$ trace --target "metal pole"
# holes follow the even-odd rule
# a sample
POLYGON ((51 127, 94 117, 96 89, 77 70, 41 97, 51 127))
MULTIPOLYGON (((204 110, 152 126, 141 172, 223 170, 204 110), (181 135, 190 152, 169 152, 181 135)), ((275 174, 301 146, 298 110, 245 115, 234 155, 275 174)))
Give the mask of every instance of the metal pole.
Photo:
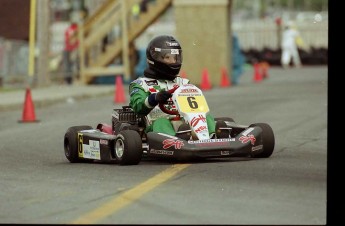
POLYGON ((123 49, 122 53, 122 57, 124 72, 124 77, 127 81, 130 77, 129 72, 129 56, 128 37, 128 25, 127 16, 126 1, 124 0, 121 1, 122 13, 122 45, 123 49))
POLYGON ((78 44, 79 63, 80 65, 79 64, 80 72, 79 70, 80 80, 82 84, 87 84, 87 81, 85 71, 85 57, 84 40, 84 33, 83 24, 80 20, 78 23, 78 44))
POLYGON ((33 77, 34 72, 35 56, 35 39, 36 21, 36 0, 30 0, 30 19, 29 38, 29 56, 28 69, 28 73, 29 77, 33 77))
MULTIPOLYGON (((232 16, 233 0, 228 0, 227 13, 227 19, 226 23, 228 24, 227 28, 228 42, 229 46, 227 55, 229 63, 227 67, 226 67, 230 81, 234 80, 233 79, 233 62, 232 58, 233 54, 233 41, 232 22, 232 16)), ((235 77, 234 81, 236 79, 235 77)))

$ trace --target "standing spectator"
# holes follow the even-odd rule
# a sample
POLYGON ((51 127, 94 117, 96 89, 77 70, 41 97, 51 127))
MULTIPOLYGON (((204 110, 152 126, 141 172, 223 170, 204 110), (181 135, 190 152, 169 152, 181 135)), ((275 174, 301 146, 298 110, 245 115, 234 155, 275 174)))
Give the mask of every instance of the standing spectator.
POLYGON ((65 80, 67 84, 72 84, 73 78, 73 68, 74 64, 72 58, 76 58, 72 56, 75 49, 77 49, 78 45, 78 40, 76 34, 75 36, 77 29, 77 23, 73 22, 66 30, 64 34, 65 41, 65 45, 63 53, 63 60, 65 80))
POLYGON ((283 67, 285 68, 289 67, 291 60, 295 67, 299 67, 301 66, 301 62, 298 51, 298 44, 300 45, 302 44, 302 40, 298 31, 295 27, 293 23, 293 22, 290 21, 285 25, 282 37, 282 51, 281 62, 283 67))
POLYGON ((232 40, 232 61, 233 65, 232 72, 232 81, 233 85, 238 85, 240 76, 243 74, 244 70, 243 68, 246 61, 246 59, 241 49, 238 37, 234 34, 233 33, 232 40))
POLYGON ((77 49, 79 44, 78 39, 77 31, 79 23, 83 23, 88 16, 89 12, 88 8, 87 8, 83 2, 75 1, 71 1, 71 5, 72 7, 69 15, 71 23, 69 27, 65 31, 64 35, 65 39, 65 44, 63 56, 63 61, 65 77, 66 84, 72 84, 73 80, 73 72, 79 69, 79 58, 77 49))

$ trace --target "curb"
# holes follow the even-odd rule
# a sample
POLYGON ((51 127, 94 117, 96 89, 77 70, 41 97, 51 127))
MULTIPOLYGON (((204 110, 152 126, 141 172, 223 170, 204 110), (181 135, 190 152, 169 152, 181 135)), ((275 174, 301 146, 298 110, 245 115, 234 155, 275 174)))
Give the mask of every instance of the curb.
MULTIPOLYGON (((96 97, 110 95, 114 95, 114 90, 107 90, 96 93, 91 93, 93 92, 85 93, 81 93, 77 94, 69 95, 58 97, 48 98, 50 97, 40 98, 33 99, 33 100, 35 108, 41 108, 49 106, 60 103, 65 102, 70 98, 72 98, 76 100, 81 100, 96 97)), ((9 103, 3 104, 0 103, 0 112, 2 112, 22 109, 25 101, 25 95, 23 92, 23 100, 20 102, 9 103)))

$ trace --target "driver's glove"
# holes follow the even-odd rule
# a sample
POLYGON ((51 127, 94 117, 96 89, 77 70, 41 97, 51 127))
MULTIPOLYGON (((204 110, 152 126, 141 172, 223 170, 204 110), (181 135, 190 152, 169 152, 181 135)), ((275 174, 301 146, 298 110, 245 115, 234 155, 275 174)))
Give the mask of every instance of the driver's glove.
POLYGON ((159 103, 165 104, 166 102, 167 104, 167 100, 172 97, 172 94, 170 92, 166 91, 159 91, 158 93, 154 93, 149 95, 148 100, 148 101, 151 106, 155 106, 159 103))

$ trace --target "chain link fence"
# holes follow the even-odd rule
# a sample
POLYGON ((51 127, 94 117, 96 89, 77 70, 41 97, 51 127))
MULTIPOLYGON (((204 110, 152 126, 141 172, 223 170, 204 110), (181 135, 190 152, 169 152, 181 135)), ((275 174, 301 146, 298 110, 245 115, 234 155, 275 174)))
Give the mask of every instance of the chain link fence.
MULTIPOLYGON (((0 87, 24 87, 29 82, 38 78, 34 77, 30 78, 28 74, 29 48, 29 44, 27 41, 19 40, 7 39, 0 37, 0 87)), ((64 79, 65 75, 64 69, 62 63, 63 54, 61 50, 60 52, 56 53, 51 53, 48 60, 49 66, 49 80, 52 82, 62 83, 64 79)), ((73 68, 74 72, 78 69, 73 68)), ((37 62, 35 62, 35 67, 37 66, 37 62)))
MULTIPOLYGON (((282 30, 279 32, 275 21, 271 20, 256 20, 258 21, 253 21, 237 22, 233 23, 233 32, 237 35, 239 39, 241 44, 241 48, 245 50, 250 49, 254 49, 261 50, 265 48, 280 48, 279 38, 282 34, 282 30)), ((300 33, 301 36, 304 41, 305 47, 308 50, 313 47, 321 47, 328 48, 328 21, 322 21, 318 22, 310 20, 310 21, 299 22, 297 21, 295 22, 297 29, 300 33)))
POLYGON ((19 85, 23 84, 26 79, 28 75, 28 53, 29 51, 27 42, 19 40, 8 40, 0 37, 0 87, 6 84, 19 85))

